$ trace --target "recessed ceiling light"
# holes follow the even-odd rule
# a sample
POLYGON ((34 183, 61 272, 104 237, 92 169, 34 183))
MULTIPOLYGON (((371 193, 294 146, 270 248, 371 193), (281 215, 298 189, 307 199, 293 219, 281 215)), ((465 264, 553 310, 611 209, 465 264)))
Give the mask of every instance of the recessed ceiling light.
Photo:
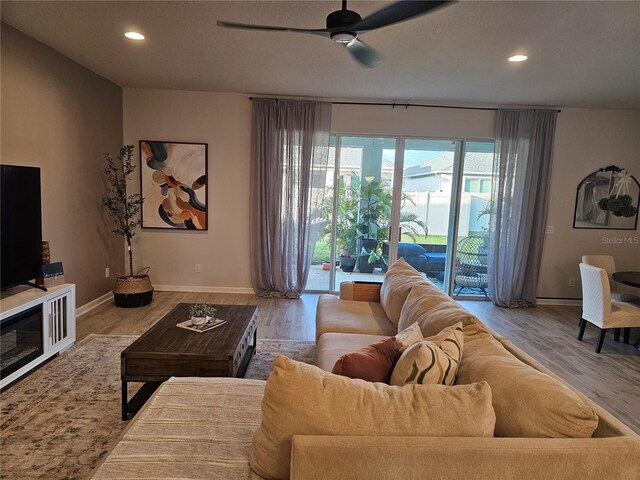
POLYGON ((144 35, 140 34, 141 33, 130 31, 132 32, 127 32, 124 34, 125 36, 126 37, 133 40, 142 40, 145 38, 144 35))
POLYGON ((516 55, 514 55, 508 58, 508 61, 513 62, 522 62, 527 60, 528 58, 528 56, 520 54, 516 55))

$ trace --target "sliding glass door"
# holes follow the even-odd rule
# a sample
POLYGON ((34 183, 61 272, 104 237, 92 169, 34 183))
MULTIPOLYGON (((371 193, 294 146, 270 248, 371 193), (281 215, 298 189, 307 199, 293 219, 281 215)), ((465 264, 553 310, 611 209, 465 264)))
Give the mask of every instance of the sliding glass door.
POLYGON ((455 296, 486 296, 487 252, 493 154, 493 142, 396 137, 352 136, 338 136, 332 138, 330 163, 319 239, 316 244, 307 291, 338 291, 341 281, 382 281, 389 264, 402 257, 446 293, 455 296))
POLYGON ((459 205, 457 218, 456 249, 454 265, 452 271, 452 296, 487 296, 487 254, 489 238, 489 225, 491 209, 491 195, 493 156, 493 142, 465 142, 459 193, 459 205))
POLYGON ((404 143, 404 158, 402 183, 401 208, 399 217, 400 239, 397 250, 397 257, 402 258, 432 281, 439 289, 446 290, 447 253, 451 251, 449 247, 452 197, 455 191, 454 184, 454 167, 461 148, 461 142, 444 140, 406 139, 404 143))
POLYGON ((313 260, 306 291, 337 291, 341 282, 346 280, 367 281, 382 281, 389 261, 389 235, 393 202, 393 181, 396 158, 396 139, 387 137, 340 136, 332 138, 330 158, 334 158, 332 184, 327 185, 323 210, 324 222, 321 238, 316 242, 313 260))

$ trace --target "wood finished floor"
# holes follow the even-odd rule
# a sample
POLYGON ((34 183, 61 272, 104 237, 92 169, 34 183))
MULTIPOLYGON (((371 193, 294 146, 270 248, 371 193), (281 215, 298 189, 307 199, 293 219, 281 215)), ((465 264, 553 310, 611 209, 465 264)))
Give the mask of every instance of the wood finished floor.
POLYGON ((288 339, 310 341, 315 340, 315 311, 318 295, 304 295, 302 299, 292 300, 259 297, 255 295, 239 294, 222 294, 175 292, 155 292, 153 301, 149 306, 132 309, 117 308, 111 303, 106 303, 77 319, 77 342, 92 333, 103 334, 141 335, 179 303, 209 303, 247 305, 259 305, 258 338, 279 339, 288 339))
MULTIPOLYGON (((462 305, 477 316, 491 328, 508 339, 577 389, 612 413, 635 431, 640 433, 640 354, 633 346, 614 342, 612 334, 607 336, 601 355, 594 352, 597 330, 594 326, 588 326, 582 342, 577 341, 579 307, 547 306, 519 310, 497 308, 488 302, 474 301, 462 301, 462 305)), ((252 295, 166 292, 155 292, 152 305, 137 309, 120 309, 109 303, 104 304, 78 319, 77 328, 78 341, 92 333, 105 334, 142 334, 180 302, 200 302, 244 305, 253 303, 259 307, 258 338, 287 339, 313 341, 315 337, 315 311, 318 295, 305 294, 300 300, 267 299, 252 295)), ((640 329, 633 329, 631 337, 633 343, 640 335, 640 329)))

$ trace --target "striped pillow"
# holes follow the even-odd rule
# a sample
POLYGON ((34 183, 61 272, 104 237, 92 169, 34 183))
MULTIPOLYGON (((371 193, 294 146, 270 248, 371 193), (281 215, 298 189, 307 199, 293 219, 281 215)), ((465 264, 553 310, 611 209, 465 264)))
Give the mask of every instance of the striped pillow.
POLYGON ((414 343, 406 349, 396 364, 391 376, 390 385, 423 384, 432 384, 453 385, 455 380, 462 354, 463 342, 463 334, 462 321, 454 325, 446 328, 437 335, 414 343))

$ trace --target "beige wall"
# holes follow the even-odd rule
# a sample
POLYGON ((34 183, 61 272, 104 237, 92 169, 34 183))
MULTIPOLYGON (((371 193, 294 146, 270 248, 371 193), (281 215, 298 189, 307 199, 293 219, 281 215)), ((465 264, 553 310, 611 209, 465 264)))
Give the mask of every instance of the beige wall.
POLYGON ((334 105, 332 112, 332 131, 341 133, 419 136, 438 138, 483 139, 492 139, 494 135, 494 111, 410 107, 405 109, 404 107, 344 105, 334 105))
POLYGON ((563 109, 558 116, 547 225, 554 227, 554 233, 545 236, 540 283, 538 293, 540 297, 582 298, 578 265, 583 254, 606 254, 614 256, 618 270, 640 270, 640 230, 588 230, 572 229, 577 186, 589 173, 612 164, 627 169, 640 181, 640 110, 563 109), (576 287, 569 286, 569 278, 576 278, 576 287))
MULTIPOLYGON (((184 288, 233 292, 251 292, 249 249, 249 176, 251 117, 251 103, 247 95, 124 88, 124 141, 136 145, 136 158, 140 159, 138 149, 140 139, 208 143, 208 231, 200 232, 180 230, 144 230, 134 240, 135 265, 150 266, 151 279, 156 287, 176 289, 184 288), (201 273, 195 273, 195 264, 201 264, 201 273)), ((136 171, 135 189, 139 190, 139 173, 136 171)))
MULTIPOLYGON (((250 102, 246 95, 135 89, 124 89, 125 141, 136 144, 141 139, 167 139, 209 143, 209 168, 212 185, 210 192, 210 231, 205 233, 146 231, 139 237, 139 265, 152 265, 152 280, 159 285, 191 286, 219 290, 250 289, 248 225, 250 134, 250 102), (194 263, 202 263, 202 274, 194 273, 194 263)), ((575 298, 581 297, 578 266, 582 253, 609 253, 615 256, 620 269, 639 269, 639 245, 606 245, 601 237, 638 237, 638 232, 572 230, 576 186, 590 171, 614 163, 628 168, 640 179, 639 153, 640 149, 640 112, 628 110, 563 109, 558 118, 549 210, 549 224, 554 226, 555 234, 546 236, 539 293, 540 297, 575 298), (569 287, 569 278, 576 278, 576 287, 569 287)), ((340 133, 421 136, 439 138, 493 139, 495 111, 335 105, 333 109, 332 130, 340 133)))
POLYGON ((120 87, 93 73, 52 49, 2 23, 1 29, 1 161, 5 164, 36 166, 41 168, 43 239, 50 242, 52 261, 63 261, 66 281, 77 284, 77 306, 82 305, 110 291, 114 280, 105 278, 105 267, 110 267, 112 272, 121 271, 124 259, 121 241, 112 235, 99 197, 104 188, 101 173, 104 151, 116 152, 122 143, 122 92, 120 87))

